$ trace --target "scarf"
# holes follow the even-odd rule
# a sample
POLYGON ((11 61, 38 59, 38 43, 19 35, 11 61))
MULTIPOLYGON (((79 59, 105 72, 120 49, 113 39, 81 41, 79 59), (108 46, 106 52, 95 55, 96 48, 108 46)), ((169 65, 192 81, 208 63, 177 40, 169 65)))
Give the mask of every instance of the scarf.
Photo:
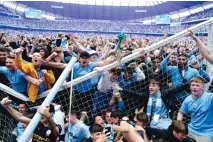
POLYGON ((126 40, 126 37, 124 33, 119 33, 117 39, 118 37, 118 43, 117 47, 118 45, 117 49, 117 53, 118 53, 121 47, 121 43, 125 38, 126 40))
MULTIPOLYGON (((153 123, 157 124, 160 116, 161 114, 161 110, 162 112, 161 108, 163 103, 162 101, 161 94, 160 90, 158 90, 157 95, 155 106, 155 110, 156 110, 153 115, 153 119, 151 123, 153 123)), ((151 115, 153 99, 155 96, 151 94, 150 93, 148 102, 147 107, 147 114, 150 119, 151 119, 152 116, 151 115)))

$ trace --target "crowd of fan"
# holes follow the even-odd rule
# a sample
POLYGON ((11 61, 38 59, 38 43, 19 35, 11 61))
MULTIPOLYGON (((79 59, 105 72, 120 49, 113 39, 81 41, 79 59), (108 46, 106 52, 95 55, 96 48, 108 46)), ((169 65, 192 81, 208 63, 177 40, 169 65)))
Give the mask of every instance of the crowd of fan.
POLYGON ((191 21, 201 19, 211 18, 213 14, 213 9, 212 8, 195 14, 189 15, 191 16, 186 17, 182 20, 180 21, 182 22, 191 21))
MULTIPOLYGON (((60 104, 52 104, 47 107, 38 107, 37 112, 43 115, 41 120, 34 133, 29 141, 38 142, 46 141, 85 142, 120 142, 124 141, 133 142, 147 142, 151 140, 161 139, 170 142, 212 142, 213 122, 213 99, 212 94, 206 92, 202 93, 204 89, 204 84, 211 82, 210 76, 206 71, 206 67, 203 57, 196 46, 196 42, 186 37, 176 41, 166 46, 148 53, 144 53, 144 49, 151 44, 149 39, 137 40, 133 38, 125 38, 125 35, 121 34, 116 38, 89 37, 85 38, 79 38, 71 34, 58 33, 56 37, 29 37, 21 36, 9 37, 1 32, 0 39, 1 46, 0 49, 0 71, 1 83, 9 86, 16 91, 28 97, 32 103, 36 103, 38 97, 44 92, 50 89, 58 79, 72 57, 78 57, 78 62, 75 63, 73 69, 73 78, 75 79, 96 70, 101 74, 74 86, 72 106, 72 110, 65 116, 60 109, 60 104), (139 57, 110 70, 106 71, 104 66, 120 60, 124 57, 133 53, 138 53, 139 57), (136 101, 139 105, 134 115, 128 115, 127 107, 134 107, 135 109, 136 101), (190 114, 191 120, 188 126, 182 120, 188 116, 184 114, 190 114), (125 99, 129 100, 130 98, 134 99, 135 103, 131 106, 125 99), (135 84, 140 85, 140 91, 132 88, 135 84), (91 123, 89 128, 84 122, 89 118, 91 123)), ((1 102, 2 106, 18 121, 16 132, 17 140, 22 135, 32 116, 27 105, 15 97, 10 96, 10 99, 4 98, 1 102), (18 111, 10 106, 12 102, 18 105, 18 111)), ((62 87, 66 88, 68 79, 63 83, 62 87)))
POLYGON ((12 13, 10 10, 1 5, 0 6, 0 12, 7 13, 12 13))
MULTIPOLYGON (((140 23, 136 23, 116 22, 107 22, 91 21, 71 20, 56 20, 54 21, 50 20, 46 20, 40 19, 42 20, 30 19, 21 19, 5 17, 0 17, 1 21, 0 20, 0 24, 4 24, 6 25, 22 27, 33 28, 55 29, 60 29, 65 30, 69 29, 70 30, 80 30, 84 29, 85 31, 87 30, 104 32, 109 31, 115 31, 132 32, 153 33, 164 33, 170 33, 174 34, 188 28, 194 24, 185 24, 180 26, 176 26, 170 27, 170 25, 154 25, 156 24, 148 25, 144 25, 140 23)), ((205 29, 200 29, 201 31, 199 32, 205 32, 205 29)))

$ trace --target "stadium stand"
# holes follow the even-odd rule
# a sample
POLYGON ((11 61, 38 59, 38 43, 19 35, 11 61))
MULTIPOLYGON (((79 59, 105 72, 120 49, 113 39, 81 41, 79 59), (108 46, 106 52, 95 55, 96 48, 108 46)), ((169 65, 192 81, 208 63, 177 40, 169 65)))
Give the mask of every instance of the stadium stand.
MULTIPOLYGON (((212 66, 213 61, 205 45, 211 49, 213 42, 213 20, 211 19, 198 24, 191 22, 176 26, 152 24, 146 25, 140 23, 120 22, 73 20, 54 20, 18 18, 0 14, 0 98, 1 102, 0 109, 0 142, 32 141, 69 142, 115 142, 129 141, 136 142, 162 141, 175 142, 212 142, 213 123, 212 66), (33 117, 39 113, 42 117, 32 134, 27 131, 34 121, 33 117), (48 106, 41 106, 45 98, 57 94, 48 106), (23 137, 27 135, 31 136, 29 138, 23 137), (72 61, 74 66, 69 66, 72 61), (61 89, 54 91, 57 87, 61 89)), ((210 18, 213 9, 210 9, 187 17, 181 22, 210 18)), ((11 11, 0 5, 0 12, 7 13, 11 11)))

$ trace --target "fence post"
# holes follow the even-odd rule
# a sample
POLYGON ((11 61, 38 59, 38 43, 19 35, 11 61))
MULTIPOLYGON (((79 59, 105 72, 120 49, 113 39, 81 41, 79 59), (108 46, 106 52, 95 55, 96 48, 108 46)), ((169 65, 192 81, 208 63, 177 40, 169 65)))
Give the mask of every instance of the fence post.
MULTIPOLYGON (((46 106, 50 105, 50 104, 54 98, 58 91, 61 87, 64 81, 70 72, 74 64, 76 63, 77 59, 77 58, 73 56, 72 58, 64 70, 55 84, 42 104, 42 106, 46 106)), ((33 118, 27 127, 23 134, 18 141, 19 142, 27 142, 30 137, 33 133, 39 122, 42 117, 42 115, 41 114, 37 112, 34 116, 33 118)))

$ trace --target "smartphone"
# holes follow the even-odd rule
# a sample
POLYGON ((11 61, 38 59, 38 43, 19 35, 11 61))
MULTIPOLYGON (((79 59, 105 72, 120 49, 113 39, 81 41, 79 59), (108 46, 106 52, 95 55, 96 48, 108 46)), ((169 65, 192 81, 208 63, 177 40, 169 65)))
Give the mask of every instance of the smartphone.
POLYGON ((105 127, 105 134, 112 132, 111 131, 111 127, 105 127))

